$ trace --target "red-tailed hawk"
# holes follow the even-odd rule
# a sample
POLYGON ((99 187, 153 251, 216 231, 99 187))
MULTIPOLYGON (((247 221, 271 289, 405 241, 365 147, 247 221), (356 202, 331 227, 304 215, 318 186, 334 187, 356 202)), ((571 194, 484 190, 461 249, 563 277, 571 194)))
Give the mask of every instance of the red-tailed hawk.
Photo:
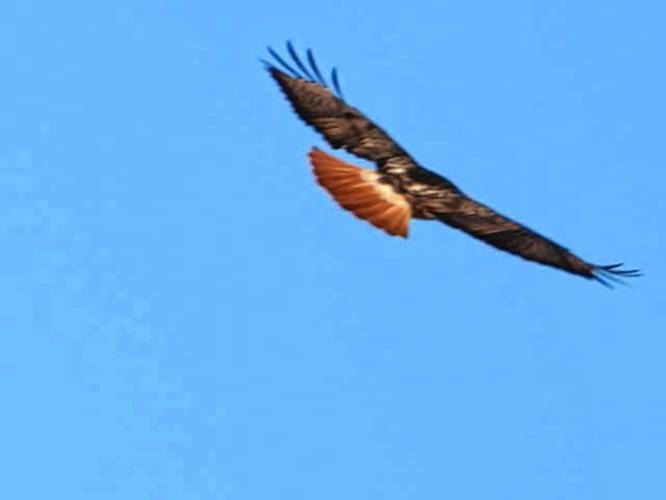
POLYGON ((376 170, 357 167, 332 156, 317 148, 312 148, 309 156, 317 181, 335 200, 340 206, 393 236, 407 237, 410 219, 439 220, 495 247, 529 260, 554 267, 607 285, 624 277, 641 276, 638 270, 621 269, 622 264, 598 265, 587 262, 556 243, 528 228, 500 214, 465 194, 449 180, 421 166, 385 132, 357 109, 347 104, 342 95, 336 70, 331 71, 331 87, 326 81, 316 63, 311 50, 307 49, 305 61, 300 58, 291 44, 286 44, 291 61, 288 62, 272 49, 267 49, 276 62, 263 61, 267 69, 291 104, 297 115, 309 125, 316 129, 333 148, 345 150, 376 165, 376 170))

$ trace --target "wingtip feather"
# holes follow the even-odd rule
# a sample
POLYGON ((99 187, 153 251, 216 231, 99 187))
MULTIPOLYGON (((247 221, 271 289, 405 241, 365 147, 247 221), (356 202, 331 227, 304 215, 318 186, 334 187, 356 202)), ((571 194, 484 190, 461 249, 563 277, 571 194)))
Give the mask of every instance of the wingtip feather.
POLYGON ((626 286, 628 285, 624 279, 629 278, 634 278, 643 276, 643 272, 638 269, 620 269, 625 264, 621 263, 617 263, 615 264, 594 266, 591 272, 592 278, 607 287, 613 288, 612 283, 619 284, 626 286))

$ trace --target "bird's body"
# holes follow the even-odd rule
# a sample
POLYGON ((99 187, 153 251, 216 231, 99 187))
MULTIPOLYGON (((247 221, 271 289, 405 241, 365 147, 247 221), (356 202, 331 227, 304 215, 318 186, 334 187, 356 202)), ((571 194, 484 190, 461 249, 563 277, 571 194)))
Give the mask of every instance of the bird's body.
POLYGON ((265 63, 272 77, 278 84, 299 117, 318 131, 334 149, 340 148, 375 164, 376 170, 360 168, 329 155, 317 148, 312 149, 309 156, 317 180, 342 207, 392 235, 407 237, 410 219, 439 220, 495 247, 527 259, 607 284, 609 280, 639 275, 638 270, 621 270, 619 264, 603 266, 592 264, 578 257, 562 246, 469 197, 446 178, 421 166, 383 130, 355 108, 347 104, 342 97, 336 70, 332 72, 332 90, 327 84, 318 68, 311 51, 307 50, 306 66, 289 43, 287 49, 297 70, 271 49, 268 50, 281 67, 271 63, 265 63))

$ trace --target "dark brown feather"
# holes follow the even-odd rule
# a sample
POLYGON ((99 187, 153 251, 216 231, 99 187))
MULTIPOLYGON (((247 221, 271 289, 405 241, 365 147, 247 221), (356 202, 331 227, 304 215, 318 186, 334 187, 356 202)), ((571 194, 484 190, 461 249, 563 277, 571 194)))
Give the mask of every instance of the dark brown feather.
MULTIPOLYGON (((278 84, 299 117, 319 132, 334 149, 341 148, 360 157, 376 163, 380 170, 394 166, 406 168, 416 168, 416 164, 406 152, 388 134, 355 108, 346 104, 340 95, 336 95, 326 86, 307 75, 321 75, 311 52, 307 59, 311 66, 312 74, 308 71, 303 62, 296 54, 292 45, 288 44, 288 51, 299 70, 298 72, 271 49, 270 53, 287 72, 283 71, 274 65, 267 63, 270 74, 278 84), (301 74, 306 74, 307 80, 301 74)), ((337 88, 337 75, 334 79, 334 83, 337 88)))
POLYGON ((596 266, 581 259, 562 246, 530 229, 511 220, 493 211, 487 207, 473 200, 466 198, 455 211, 444 210, 435 212, 436 218, 447 224, 491 245, 497 248, 529 260, 561 269, 576 274, 592 278, 596 266))

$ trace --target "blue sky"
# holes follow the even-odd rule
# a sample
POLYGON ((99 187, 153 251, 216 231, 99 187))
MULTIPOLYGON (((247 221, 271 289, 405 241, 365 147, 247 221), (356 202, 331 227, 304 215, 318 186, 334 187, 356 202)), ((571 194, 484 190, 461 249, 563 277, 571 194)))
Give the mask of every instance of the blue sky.
POLYGON ((665 365, 666 333, 663 118, 664 114, 663 3, 618 1, 402 2, 153 2, 120 0, 107 5, 85 2, 5 2, 0 9, 0 229, 3 245, 0 287, 0 374, 3 493, 6 498, 187 499, 197 498, 260 499, 592 499, 665 499, 666 421, 665 365), (593 283, 500 253, 438 223, 414 222, 409 241, 390 238, 337 208, 314 182, 305 159, 308 148, 324 142, 296 119, 258 62, 268 43, 281 50, 286 39, 315 50, 322 67, 338 66, 347 99, 383 126, 423 164, 447 176, 470 194, 600 264, 622 261, 645 270, 645 277, 612 291, 593 283))

